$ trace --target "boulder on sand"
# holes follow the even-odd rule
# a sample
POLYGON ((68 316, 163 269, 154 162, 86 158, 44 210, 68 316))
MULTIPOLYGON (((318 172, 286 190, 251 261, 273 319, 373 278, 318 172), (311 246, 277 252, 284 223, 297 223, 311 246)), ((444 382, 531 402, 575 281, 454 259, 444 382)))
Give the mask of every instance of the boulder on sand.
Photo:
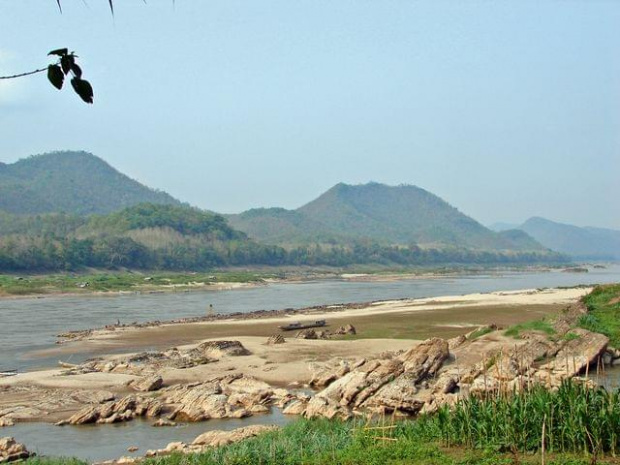
POLYGON ((229 341, 222 340, 218 341, 209 341, 201 344, 196 348, 201 351, 206 355, 214 357, 231 356, 241 356, 250 355, 250 351, 245 348, 239 341, 229 341))
POLYGON ((161 376, 157 375, 153 375, 142 379, 137 380, 131 383, 130 386, 133 389, 140 392, 150 392, 155 391, 161 388, 163 384, 163 380, 161 376))
POLYGON ((35 454, 30 453, 24 445, 16 442, 14 438, 10 437, 0 438, 0 463, 4 463, 9 462, 26 459, 35 454))
POLYGON ((279 334, 275 334, 277 335, 270 336, 265 344, 269 345, 273 345, 282 344, 286 342, 284 337, 279 334))

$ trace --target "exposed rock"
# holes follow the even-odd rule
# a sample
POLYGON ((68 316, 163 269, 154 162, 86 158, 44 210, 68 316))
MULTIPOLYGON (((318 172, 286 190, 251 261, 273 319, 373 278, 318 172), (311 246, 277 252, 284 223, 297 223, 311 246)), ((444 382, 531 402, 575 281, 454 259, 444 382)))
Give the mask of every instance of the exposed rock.
POLYGON ((76 413, 67 420, 57 423, 57 425, 71 424, 76 425, 94 423, 114 423, 132 420, 134 418, 143 416, 149 418, 156 417, 161 413, 163 406, 157 399, 149 398, 137 397, 133 395, 129 395, 118 401, 107 402, 97 406, 89 406, 84 408, 76 413))
POLYGON ((169 443, 165 449, 157 450, 150 450, 146 453, 146 457, 164 456, 174 453, 199 453, 209 448, 218 447, 229 444, 238 442, 266 433, 273 431, 278 430, 279 426, 263 425, 253 425, 240 428, 230 431, 215 430, 204 433, 199 436, 190 444, 186 444, 182 442, 175 442, 169 443))
POLYGON ((241 345, 236 341, 216 341, 212 343, 207 343, 192 349, 182 350, 175 348, 168 349, 164 352, 150 351, 122 357, 116 357, 112 360, 92 360, 73 366, 62 372, 63 376, 82 374, 96 372, 109 372, 143 376, 148 375, 155 376, 157 371, 164 367, 169 367, 181 369, 202 365, 214 362, 222 353, 207 344, 228 343, 235 343, 241 345))
POLYGON ((304 329, 298 332, 295 337, 299 339, 306 339, 310 340, 321 339, 330 339, 331 333, 327 330, 316 330, 312 328, 307 328, 309 329, 304 329))
POLYGON ((31 454, 24 445, 16 442, 14 438, 10 437, 0 438, 0 463, 4 463, 9 462, 26 459, 35 454, 31 454))
POLYGON ((264 405, 254 405, 249 408, 249 412, 252 414, 259 414, 268 413, 270 412, 270 408, 264 405))
POLYGON ((307 403, 302 400, 293 400, 283 409, 282 413, 288 415, 304 415, 306 411, 307 403))
POLYGON ((135 452, 139 450, 139 447, 135 446, 131 446, 127 448, 127 451, 130 452, 135 452))
POLYGON ((177 425, 178 424, 173 421, 164 419, 165 418, 161 418, 151 425, 154 427, 172 427, 177 425))
POLYGON ((267 384, 254 378, 240 375, 235 375, 215 379, 207 382, 173 386, 164 390, 162 398, 165 403, 176 406, 170 418, 179 421, 201 421, 213 418, 240 418, 252 415, 252 407, 269 403, 274 392, 272 388, 267 384))
POLYGON ((7 417, 0 417, 0 427, 7 427, 12 426, 14 425, 14 421, 11 418, 7 417))
POLYGON ((282 344, 286 342, 284 337, 280 334, 275 334, 277 335, 270 336, 265 344, 269 345, 273 345, 282 344))
POLYGON ((356 409, 369 409, 373 411, 392 412, 411 414, 420 410, 428 399, 419 395, 420 384, 437 373, 449 355, 447 340, 433 338, 419 344, 398 357, 387 359, 367 361, 332 382, 324 389, 313 397, 306 407, 304 414, 308 417, 318 416, 348 418, 356 409))
POLYGON ((163 383, 163 378, 158 375, 153 375, 133 382, 129 385, 135 390, 141 392, 149 392, 158 390, 162 387, 163 383))
POLYGON ((136 457, 130 457, 124 456, 112 462, 116 464, 117 465, 124 465, 137 463, 140 459, 136 457))
POLYGON ((492 331, 496 331, 498 328, 496 324, 491 324, 489 325, 485 325, 478 327, 474 330, 464 335, 465 339, 467 340, 472 339, 472 337, 476 335, 476 334, 481 335, 492 332, 492 331))
POLYGON ((338 330, 336 330, 335 334, 340 335, 354 335, 356 334, 356 330, 354 326, 350 324, 348 324, 344 326, 340 326, 338 330))
POLYGON ((338 418, 345 420, 349 419, 353 416, 348 408, 340 405, 334 400, 320 396, 313 396, 310 400, 305 410, 304 414, 307 418, 324 417, 329 419, 338 418))
POLYGON ((609 339, 603 335, 578 328, 570 331, 578 337, 565 343, 553 360, 541 366, 539 370, 539 377, 544 379, 545 375, 552 380, 555 378, 554 384, 558 384, 557 380, 574 377, 586 370, 588 366, 598 364, 609 343, 609 339))
POLYGON ((229 431, 223 431, 217 430, 204 433, 197 437, 191 444, 210 447, 217 447, 237 442, 269 432, 277 430, 278 426, 266 425, 253 425, 229 431))
MULTIPOLYGON (((341 360, 333 359, 324 365, 317 368, 315 365, 309 384, 314 387, 325 387, 348 373, 351 369, 351 364, 346 360, 341 360)), ((355 366, 360 366, 360 364, 355 366)))
POLYGON ((231 356, 241 356, 250 355, 250 352, 238 341, 208 341, 198 346, 198 350, 202 351, 206 355, 214 357, 231 356))
POLYGON ((453 350, 459 347, 464 344, 467 340, 467 339, 466 335, 461 335, 448 339, 448 344, 449 350, 453 350))

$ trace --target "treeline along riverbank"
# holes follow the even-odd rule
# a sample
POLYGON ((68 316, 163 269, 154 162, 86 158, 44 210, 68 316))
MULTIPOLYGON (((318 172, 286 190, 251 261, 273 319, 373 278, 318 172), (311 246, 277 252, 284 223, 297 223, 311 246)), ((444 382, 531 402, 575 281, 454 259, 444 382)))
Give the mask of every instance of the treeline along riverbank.
POLYGON ((409 266, 425 266, 461 264, 551 264, 569 261, 566 256, 547 250, 483 250, 454 247, 422 248, 415 244, 401 245, 385 245, 369 239, 352 240, 347 242, 312 243, 287 247, 259 243, 247 237, 244 233, 231 228, 223 217, 192 208, 166 205, 141 204, 112 214, 84 217, 62 214, 27 216, 0 214, 0 271, 52 271, 88 268, 112 269, 121 268, 173 270, 205 270, 215 267, 260 265, 273 266, 345 266, 357 264, 375 264, 409 266))

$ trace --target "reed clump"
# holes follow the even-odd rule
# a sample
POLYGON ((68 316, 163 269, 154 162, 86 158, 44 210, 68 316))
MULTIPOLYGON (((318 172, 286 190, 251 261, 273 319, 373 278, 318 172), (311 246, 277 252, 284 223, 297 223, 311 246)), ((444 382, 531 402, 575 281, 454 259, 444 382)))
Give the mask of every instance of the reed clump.
POLYGON ((460 401, 453 408, 443 407, 435 415, 422 417, 408 425, 409 433, 430 439, 440 439, 447 446, 464 446, 470 448, 489 448, 500 451, 536 452, 542 449, 552 453, 616 454, 620 444, 620 390, 610 392, 603 388, 594 388, 566 379, 556 391, 550 391, 541 386, 535 385, 518 394, 499 393, 483 398, 473 396, 460 401))

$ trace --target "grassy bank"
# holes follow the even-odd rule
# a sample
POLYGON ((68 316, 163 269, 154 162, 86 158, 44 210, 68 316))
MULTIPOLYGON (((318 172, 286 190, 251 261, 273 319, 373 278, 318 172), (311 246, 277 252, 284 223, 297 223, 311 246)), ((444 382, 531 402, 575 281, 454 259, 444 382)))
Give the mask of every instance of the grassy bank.
POLYGON ((588 310, 588 314, 582 316, 579 322, 579 326, 588 330, 604 334, 610 338, 610 345, 616 348, 620 348, 620 284, 611 284, 598 286, 589 294, 583 298, 583 302, 586 306, 588 310))
POLYGON ((431 463, 435 464, 540 463, 544 441, 546 463, 592 463, 593 457, 598 457, 600 463, 615 463, 614 456, 620 445, 620 394, 597 390, 566 382, 555 394, 540 387, 516 396, 501 396, 485 399, 472 398, 462 402, 453 410, 443 409, 436 414, 422 417, 414 421, 393 422, 385 421, 375 424, 321 420, 299 421, 279 431, 248 441, 189 457, 178 456, 155 459, 150 463, 162 465, 179 465, 183 463, 196 463, 201 465, 259 463, 268 464, 382 464, 431 463))
POLYGON ((219 283, 246 283, 259 282, 265 279, 274 277, 274 274, 240 271, 229 271, 225 272, 201 273, 165 273, 157 272, 153 274, 124 272, 113 273, 71 274, 19 275, 0 275, 0 296, 16 296, 46 294, 112 292, 131 291, 142 292, 159 291, 167 291, 207 288, 219 283))
POLYGON ((456 264, 452 266, 433 267, 429 266, 396 266, 375 265, 339 267, 319 266, 256 266, 248 268, 225 268, 218 271, 192 272, 129 270, 112 271, 92 269, 88 272, 27 274, 22 273, 0 274, 0 296, 15 296, 72 293, 83 294, 104 292, 185 290, 199 288, 218 283, 246 283, 259 282, 266 279, 297 280, 308 280, 337 278, 344 274, 359 275, 356 279, 383 280, 409 279, 418 276, 439 276, 484 273, 503 271, 547 271, 552 268, 545 266, 465 266, 456 264))
MULTIPOLYGON (((433 464, 439 465, 460 464, 532 464, 536 463, 563 464, 620 463, 615 457, 620 445, 620 392, 610 393, 602 389, 594 390, 567 381, 556 393, 537 388, 515 396, 500 396, 484 399, 471 398, 458 404, 454 410, 444 409, 433 415, 423 416, 416 420, 396 422, 389 418, 371 424, 360 421, 345 422, 325 420, 299 420, 280 430, 256 438, 189 456, 179 455, 151 459, 146 462, 153 465, 177 465, 196 464, 205 465, 278 464, 297 465, 308 464, 323 465, 346 464, 376 465, 433 464)), ((38 459, 29 463, 53 464, 69 462, 38 459)))

